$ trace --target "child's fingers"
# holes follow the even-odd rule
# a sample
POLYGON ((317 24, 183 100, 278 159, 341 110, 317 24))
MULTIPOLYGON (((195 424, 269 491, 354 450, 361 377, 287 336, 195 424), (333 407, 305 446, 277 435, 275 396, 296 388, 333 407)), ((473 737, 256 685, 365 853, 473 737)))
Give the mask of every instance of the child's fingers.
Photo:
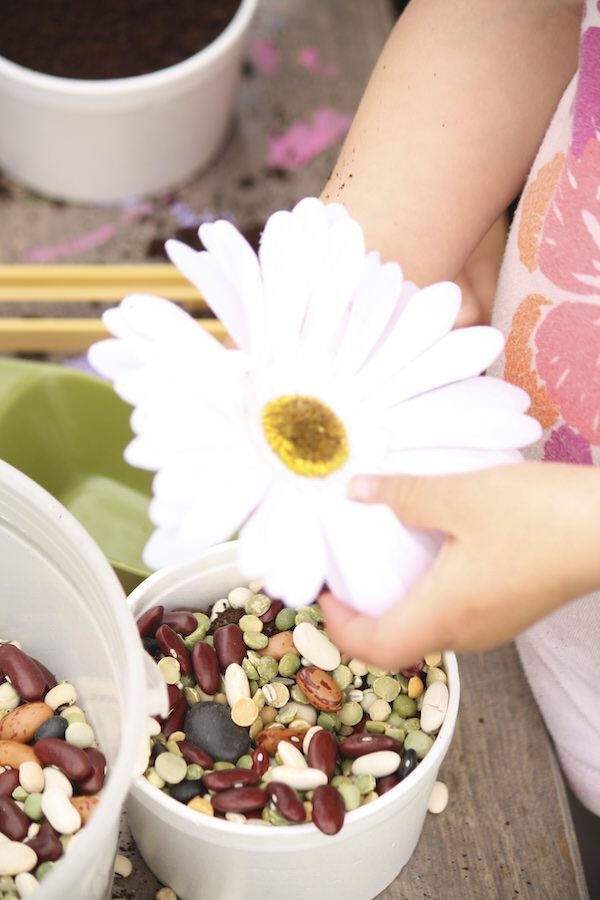
POLYGON ((350 498, 357 501, 369 503, 380 503, 389 506, 403 523, 411 527, 436 530, 452 533, 456 521, 457 507, 463 496, 458 483, 460 476, 443 477, 389 476, 358 476, 351 480, 348 491, 350 498))

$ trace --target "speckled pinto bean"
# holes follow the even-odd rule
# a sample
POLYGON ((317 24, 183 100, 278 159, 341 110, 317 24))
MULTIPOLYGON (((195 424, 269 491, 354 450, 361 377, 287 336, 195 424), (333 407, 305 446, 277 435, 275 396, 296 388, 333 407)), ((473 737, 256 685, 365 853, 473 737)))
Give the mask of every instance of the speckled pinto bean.
POLYGON ((233 663, 241 664, 246 654, 247 648, 243 636, 242 630, 236 624, 229 624, 218 628, 214 634, 214 647, 217 657, 220 670, 224 673, 228 666, 233 663))
POLYGON ((18 769, 7 769, 2 773, 0 775, 0 797, 10 797, 17 786, 18 787, 20 782, 18 769))
POLYGON ((98 793, 104 784, 106 769, 106 760, 104 754, 94 747, 85 748, 85 752, 91 764, 92 768, 91 772, 86 778, 79 781, 76 786, 79 794, 94 794, 98 793))
POLYGON ((11 797, 0 797, 0 832, 11 840, 18 841, 23 841, 27 834, 30 822, 28 817, 11 797))
POLYGON ((182 610, 164 612, 163 623, 168 625, 179 634, 184 637, 189 635, 197 628, 198 622, 192 613, 182 610))
POLYGON ((54 715, 52 709, 42 701, 35 701, 17 707, 6 714, 0 721, 0 740, 9 740, 26 743, 32 739, 40 726, 54 715))
POLYGON ((174 732, 181 731, 188 708, 187 703, 183 695, 179 692, 179 696, 163 725, 162 730, 166 737, 170 737, 174 732))
POLYGON ((60 769, 68 778, 74 781, 84 780, 92 771, 92 764, 84 750, 59 739, 53 738, 43 738, 34 744, 34 750, 41 762, 45 765, 53 765, 60 769))
POLYGON ((332 778, 334 774, 337 761, 338 744, 331 733, 323 729, 321 729, 314 734, 310 741, 307 756, 308 766, 319 769, 325 773, 328 779, 332 778))
POLYGON ((363 755, 381 751, 394 751, 400 753, 402 749, 402 745, 395 739, 382 734, 371 734, 367 732, 360 732, 362 733, 352 735, 339 743, 339 750, 343 756, 351 758, 356 758, 363 755))
POLYGON ((240 788, 234 788, 215 794, 211 799, 212 806, 218 812, 226 813, 229 812, 239 812, 244 813, 248 811, 262 809, 268 802, 269 796, 265 790, 255 787, 244 787, 240 788))
POLYGON ((209 790, 217 792, 233 788, 253 786, 258 784, 260 780, 260 776, 255 770, 249 769, 244 769, 235 768, 216 771, 204 775, 202 780, 206 788, 209 790))
POLYGON ((40 761, 33 748, 25 744, 16 741, 8 740, 2 740, 0 743, 0 765, 5 766, 9 766, 13 769, 18 769, 21 763, 27 761, 40 762, 40 761))
MULTIPOLYGON (((200 641, 194 645, 191 655, 192 669, 198 685, 202 691, 211 696, 218 692, 220 684, 220 677, 219 662, 215 650, 208 644, 202 641, 200 641)), ((218 629, 217 633, 223 631, 225 627, 218 629)))
POLYGON ((296 729, 288 728, 280 728, 276 729, 267 729, 260 732, 255 739, 256 746, 273 756, 276 752, 279 741, 287 741, 298 747, 302 746, 304 732, 296 729))
POLYGON ((311 704, 317 709, 326 712, 332 712, 340 710, 343 704, 343 692, 330 674, 314 666, 308 666, 299 670, 296 676, 296 680, 298 685, 311 704))
POLYGON ((170 656, 177 660, 179 663, 182 674, 192 674, 192 666, 189 652, 182 640, 181 636, 168 625, 163 624, 157 630, 155 634, 155 638, 164 656, 170 656))
POLYGON ((178 746, 184 759, 188 765, 196 764, 205 769, 211 768, 213 764, 213 759, 203 750, 199 747, 187 741, 179 741, 178 746))
POLYGON ((100 801, 99 796, 89 796, 77 796, 70 799, 71 805, 76 809, 80 816, 82 824, 86 824, 94 813, 100 801))
POLYGON ((0 647, 0 670, 10 681, 13 686, 19 693, 23 700, 30 701, 40 700, 46 689, 46 678, 34 661, 21 650, 12 644, 5 644, 0 647))
POLYGON ((163 621, 164 609, 163 605, 157 605, 144 612, 137 620, 137 627, 141 638, 148 637, 153 637, 157 629, 163 621))
POLYGON ((274 806, 286 820, 295 824, 302 824, 306 819, 306 811, 304 805, 297 792, 291 786, 278 782, 273 782, 267 785, 267 791, 274 806))
POLYGON ((320 785, 314 791, 312 801, 312 821, 322 832, 328 835, 336 834, 342 827, 345 815, 345 806, 342 796, 338 790, 329 785, 320 785))

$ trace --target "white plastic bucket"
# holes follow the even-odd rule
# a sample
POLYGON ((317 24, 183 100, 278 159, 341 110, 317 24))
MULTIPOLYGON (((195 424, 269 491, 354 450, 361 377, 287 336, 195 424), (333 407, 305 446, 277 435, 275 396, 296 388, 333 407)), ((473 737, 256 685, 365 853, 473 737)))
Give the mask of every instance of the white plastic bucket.
MULTIPOLYGON (((278 896, 291 900, 333 900, 370 900, 395 879, 412 854, 421 833, 433 784, 454 732, 459 702, 459 678, 455 654, 445 653, 444 663, 448 676, 450 699, 447 715, 432 749, 417 767, 402 783, 373 803, 349 813, 339 834, 327 837, 311 824, 266 829, 261 825, 237 824, 199 814, 158 791, 141 776, 134 781, 127 804, 128 820, 134 839, 146 863, 160 880, 171 887, 182 900, 262 900, 274 885, 278 896)), ((135 618, 158 602, 168 608, 187 606, 200 610, 243 582, 235 562, 234 542, 212 549, 196 563, 157 572, 132 592, 129 601, 135 618)))
POLYGON ((81 525, 45 490, 9 465, 0 461, 0 542, 1 638, 20 640, 24 650, 44 663, 57 677, 72 680, 78 690, 78 702, 87 714, 108 764, 108 776, 95 814, 78 836, 77 844, 42 881, 35 897, 42 900, 102 900, 110 896, 120 814, 146 730, 146 715, 165 709, 165 685, 154 663, 141 650, 141 643, 121 586, 106 559, 81 525))
POLYGON ((189 179, 215 156, 227 132, 235 100, 245 39, 259 0, 243 0, 231 22, 209 46, 180 63, 152 73, 121 79, 87 80, 56 77, 33 71, 0 57, 0 165, 7 175, 42 193, 62 199, 84 202, 113 202, 136 196, 145 196, 175 187, 189 179))

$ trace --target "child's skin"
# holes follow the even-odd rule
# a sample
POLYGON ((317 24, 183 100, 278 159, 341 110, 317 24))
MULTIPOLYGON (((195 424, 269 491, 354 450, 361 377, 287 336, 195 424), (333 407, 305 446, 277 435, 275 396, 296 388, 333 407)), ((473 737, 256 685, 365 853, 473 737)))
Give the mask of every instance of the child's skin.
MULTIPOLYGON (((480 268, 459 277, 469 286, 459 325, 490 321, 489 276, 497 256, 498 217, 522 187, 562 93, 576 69, 582 2, 547 0, 412 0, 393 32, 376 67, 323 198, 343 203, 364 228, 368 249, 379 249, 384 260, 398 259, 406 276, 421 285, 456 278, 487 233, 488 237, 474 256, 480 268)), ((434 566, 396 607, 377 621, 357 614, 328 594, 320 598, 332 639, 347 653, 389 667, 405 667, 425 653, 436 649, 481 650, 502 643, 557 607, 600 586, 600 470, 591 466, 533 462, 460 476, 357 479, 349 489, 357 501, 387 503, 407 525, 444 531, 449 536, 434 566)))

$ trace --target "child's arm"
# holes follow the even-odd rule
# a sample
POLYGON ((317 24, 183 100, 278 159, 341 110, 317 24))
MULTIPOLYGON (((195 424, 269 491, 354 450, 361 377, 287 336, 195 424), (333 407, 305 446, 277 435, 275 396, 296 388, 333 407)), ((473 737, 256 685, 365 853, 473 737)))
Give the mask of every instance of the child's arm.
POLYGON ((592 466, 531 462, 468 474, 442 477, 358 478, 354 486, 354 498, 389 505, 407 526, 443 531, 449 536, 432 568, 415 585, 405 598, 378 620, 359 615, 327 594, 321 598, 328 632, 341 651, 391 669, 407 666, 430 651, 447 648, 462 651, 487 649, 505 641, 557 607, 600 586, 600 469, 592 466))
POLYGON ((561 95, 576 68, 582 1, 570 0, 412 0, 393 31, 377 63, 336 166, 322 195, 326 201, 342 201, 364 228, 369 249, 379 249, 384 260, 397 259, 407 276, 420 284, 456 277, 469 255, 521 188, 561 95))

